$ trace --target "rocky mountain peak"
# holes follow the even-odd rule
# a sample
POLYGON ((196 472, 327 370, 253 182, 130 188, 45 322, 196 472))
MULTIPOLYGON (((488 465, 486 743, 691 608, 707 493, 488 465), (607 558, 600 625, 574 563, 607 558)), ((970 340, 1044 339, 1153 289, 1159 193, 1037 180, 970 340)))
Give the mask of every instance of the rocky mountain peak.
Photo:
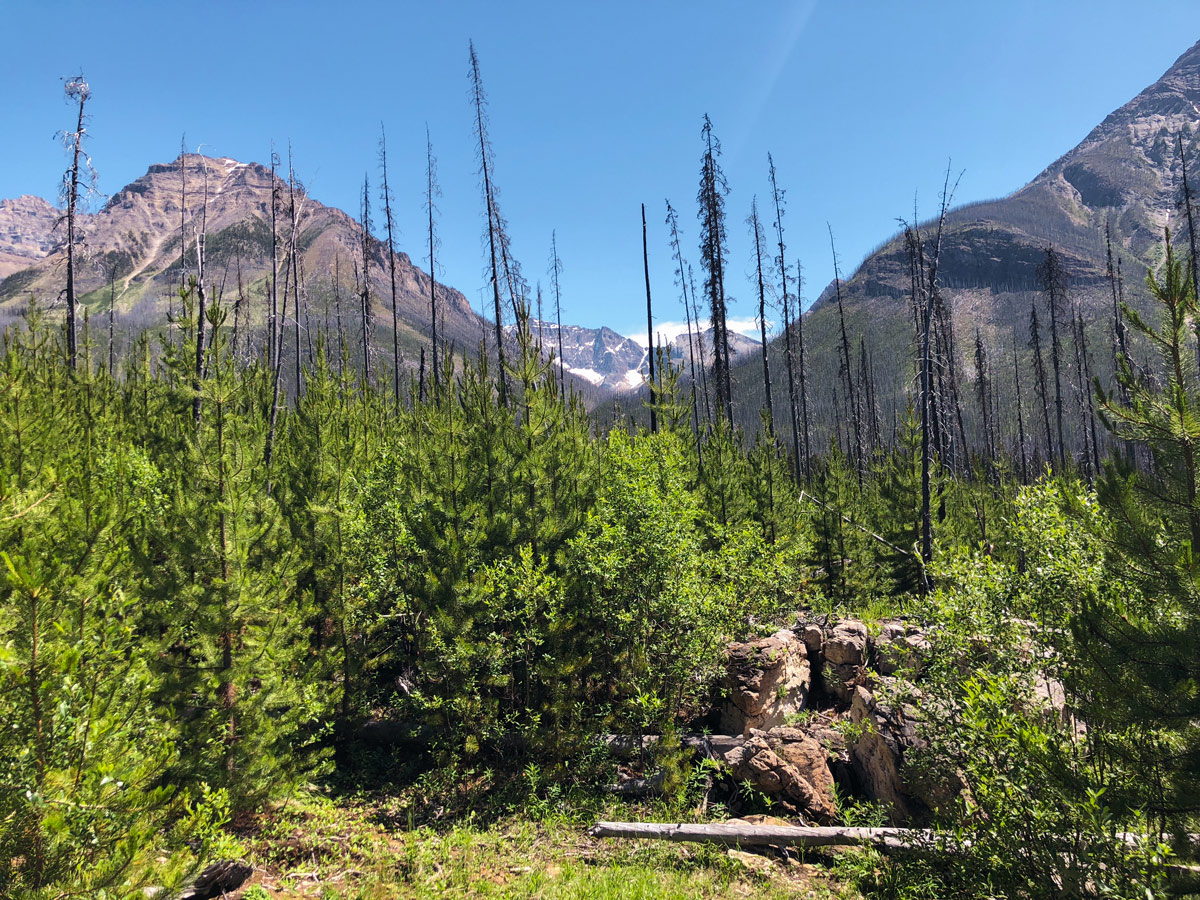
MULTIPOLYGON (((141 176, 116 192, 98 212, 81 218, 77 286, 83 305, 107 303, 109 276, 114 277, 116 311, 127 314, 137 329, 161 323, 180 283, 181 265, 189 276, 196 273, 197 248, 203 234, 207 277, 236 288, 249 304, 254 327, 264 320, 263 306, 271 271, 273 245, 286 270, 287 255, 295 248, 308 320, 336 316, 336 304, 352 297, 351 260, 362 260, 362 230, 352 217, 311 197, 298 182, 291 185, 259 163, 186 153, 167 163, 154 164, 141 176), (272 192, 277 194, 277 228, 271 235, 272 192), (296 230, 293 243, 291 201, 295 200, 296 230)), ((52 304, 62 291, 63 237, 52 230, 62 213, 35 197, 0 203, 0 304, 25 301, 30 294, 52 304)), ((428 330, 430 278, 399 251, 395 258, 399 347, 406 366, 414 362, 428 330)), ((479 338, 481 325, 462 293, 440 283, 441 336, 466 346, 479 338)), ((372 240, 368 270, 372 315, 391 327, 391 282, 386 245, 372 240)))
POLYGON ((54 228, 62 214, 60 210, 42 198, 30 195, 24 195, 15 199, 0 200, 0 278, 27 267, 49 254, 59 237, 54 228))

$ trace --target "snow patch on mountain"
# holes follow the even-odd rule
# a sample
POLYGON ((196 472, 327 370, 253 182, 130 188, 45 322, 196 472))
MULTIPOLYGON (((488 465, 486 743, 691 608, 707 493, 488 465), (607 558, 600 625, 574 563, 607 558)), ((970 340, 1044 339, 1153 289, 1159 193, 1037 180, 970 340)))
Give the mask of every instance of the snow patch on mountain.
MULTIPOLYGON (((624 336, 607 327, 591 328, 564 324, 561 337, 563 361, 568 372, 592 385, 623 393, 642 389, 648 378, 649 354, 644 340, 624 336)), ((559 328, 554 322, 531 320, 529 327, 534 337, 541 341, 544 357, 559 356, 559 328)), ((677 332, 672 330, 670 339, 664 330, 663 347, 669 346, 672 360, 676 365, 689 365, 687 327, 685 322, 677 332)), ((740 328, 746 326, 742 320, 730 320, 730 351, 733 358, 758 347, 758 343, 736 332, 733 327, 736 321, 740 328)), ((705 357, 711 359, 712 332, 709 328, 700 338, 704 341, 705 357)), ((699 364, 699 343, 693 334, 693 344, 699 364)))

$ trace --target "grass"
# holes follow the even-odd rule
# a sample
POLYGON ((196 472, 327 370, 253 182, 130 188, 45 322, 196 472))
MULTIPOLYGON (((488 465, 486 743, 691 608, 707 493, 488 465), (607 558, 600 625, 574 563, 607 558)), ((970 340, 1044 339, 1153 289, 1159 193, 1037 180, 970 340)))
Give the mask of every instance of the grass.
POLYGON ((751 897, 778 900, 797 898, 858 898, 824 867, 799 860, 729 854, 722 848, 704 845, 604 840, 588 837, 586 828, 595 817, 665 819, 665 809, 622 805, 552 812, 534 818, 512 811, 485 820, 468 812, 452 823, 439 819, 419 825, 413 823, 414 796, 334 798, 313 790, 238 824, 237 831, 256 873, 241 890, 242 898, 318 898, 328 900, 441 897, 452 898, 543 898, 547 900, 602 900, 606 898, 702 898, 751 897))

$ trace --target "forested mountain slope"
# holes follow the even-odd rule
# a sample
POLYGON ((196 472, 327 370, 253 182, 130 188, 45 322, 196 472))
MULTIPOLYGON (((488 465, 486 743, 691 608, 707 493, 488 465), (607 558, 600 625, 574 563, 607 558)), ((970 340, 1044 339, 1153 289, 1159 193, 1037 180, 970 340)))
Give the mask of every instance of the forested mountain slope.
MULTIPOLYGON (((968 432, 979 415, 970 402, 977 389, 975 342, 978 329, 989 379, 995 391, 1000 432, 1011 445, 1017 441, 1015 370, 1028 379, 1031 303, 1044 301, 1036 272, 1049 246, 1055 249, 1066 275, 1065 310, 1083 318, 1091 373, 1107 381, 1113 366, 1114 291, 1138 306, 1145 302, 1144 282, 1147 269, 1161 263, 1164 228, 1170 228, 1175 246, 1186 250, 1188 234, 1184 194, 1184 159, 1192 192, 1200 175, 1197 128, 1200 124, 1200 47, 1199 43, 1182 55, 1160 78, 1094 128, 1083 141, 1010 196, 949 209, 945 222, 937 278, 953 331, 959 393, 968 432), (1107 233, 1111 235, 1115 279, 1109 281, 1107 233)), ((881 429, 890 431, 914 395, 914 315, 910 256, 903 231, 884 242, 840 285, 854 381, 871 381, 881 429)), ((809 393, 819 448, 835 437, 839 424, 846 425, 841 329, 835 287, 831 282, 805 316, 809 393)), ((761 361, 746 357, 736 368, 742 424, 754 428, 764 401, 761 361)), ((936 209, 923 208, 919 232, 931 254, 937 231, 936 209)), ((783 339, 773 341, 772 364, 776 373, 784 372, 783 339)), ((783 375, 773 379, 777 405, 787 402, 783 375)), ((1080 383, 1070 359, 1070 389, 1076 392, 1080 383)), ((1023 387, 1028 405, 1033 387, 1027 379, 1023 387)), ((1040 308, 1041 329, 1047 330, 1046 310, 1040 308)))

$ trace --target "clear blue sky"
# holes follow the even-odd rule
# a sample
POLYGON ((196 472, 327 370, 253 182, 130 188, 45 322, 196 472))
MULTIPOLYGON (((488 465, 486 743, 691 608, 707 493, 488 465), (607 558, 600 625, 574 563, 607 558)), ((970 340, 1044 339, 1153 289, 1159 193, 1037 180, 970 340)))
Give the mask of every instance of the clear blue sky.
POLYGON ((639 203, 647 203, 657 319, 681 319, 663 222, 665 197, 680 209, 686 252, 695 264, 698 229, 695 214, 702 114, 708 112, 724 145, 731 244, 731 315, 752 317, 751 250, 744 222, 754 193, 766 202, 766 153, 772 151, 789 204, 785 222, 790 256, 804 261, 810 301, 833 276, 826 223, 832 225, 846 274, 912 210, 915 193, 924 213, 933 213, 947 158, 963 175, 958 202, 1007 194, 1023 184, 1154 79, 1200 36, 1200 3, 1190 0, 895 3, 883 0, 557 2, 259 3, 152 4, 0 1, 5 37, 0 66, 0 198, 30 193, 53 199, 66 158, 54 134, 72 122, 59 79, 82 69, 93 88, 91 149, 104 193, 114 193, 155 163, 175 158, 185 132, 189 150, 266 163, 272 139, 284 151, 291 140, 297 172, 318 200, 355 212, 364 170, 376 185, 379 123, 386 124, 402 249, 424 262, 422 203, 426 122, 432 134, 442 185, 440 279, 461 289, 479 309, 484 296, 481 202, 467 91, 467 42, 475 40, 489 97, 497 181, 518 258, 531 282, 544 277, 553 228, 563 263, 564 321, 632 332, 645 329, 639 203))

